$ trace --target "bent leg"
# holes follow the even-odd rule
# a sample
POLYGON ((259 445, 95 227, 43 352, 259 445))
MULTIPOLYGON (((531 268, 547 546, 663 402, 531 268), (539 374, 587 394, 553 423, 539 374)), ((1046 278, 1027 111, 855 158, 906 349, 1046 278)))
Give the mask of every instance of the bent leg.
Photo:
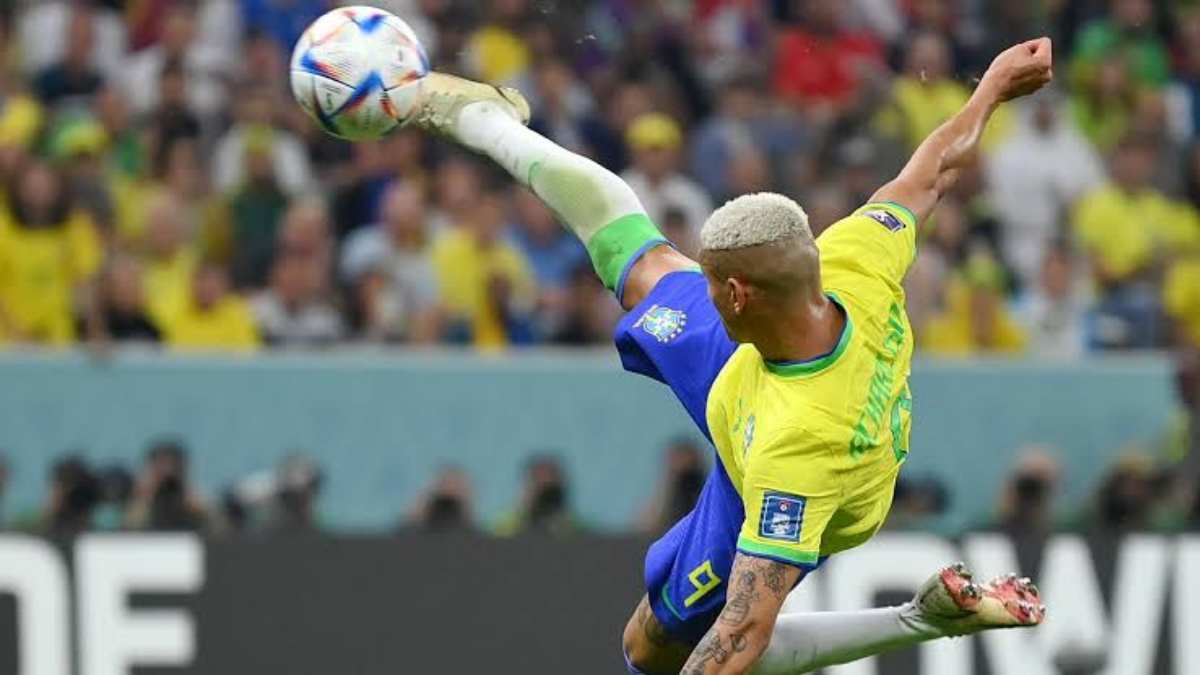
POLYGON ((644 596, 625 627, 622 642, 626 664, 631 673, 645 675, 672 675, 680 671, 694 646, 672 638, 653 613, 649 606, 648 596, 644 596))
POLYGON ((490 157, 544 201, 585 244, 597 273, 606 286, 616 293, 626 310, 636 306, 662 277, 671 272, 696 267, 696 263, 675 251, 651 221, 634 192, 616 175, 589 159, 572 153, 524 126, 492 101, 481 101, 465 106, 457 121, 456 136, 466 146, 490 157))

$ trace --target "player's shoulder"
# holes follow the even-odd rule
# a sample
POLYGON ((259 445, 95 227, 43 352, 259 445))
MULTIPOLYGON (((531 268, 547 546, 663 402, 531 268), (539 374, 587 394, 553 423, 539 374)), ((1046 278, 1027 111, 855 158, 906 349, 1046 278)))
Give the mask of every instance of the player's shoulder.
POLYGON ((906 207, 895 202, 883 201, 866 204, 827 228, 817 239, 818 245, 822 247, 842 243, 865 231, 869 232, 898 234, 907 232, 915 234, 918 224, 915 214, 906 207))

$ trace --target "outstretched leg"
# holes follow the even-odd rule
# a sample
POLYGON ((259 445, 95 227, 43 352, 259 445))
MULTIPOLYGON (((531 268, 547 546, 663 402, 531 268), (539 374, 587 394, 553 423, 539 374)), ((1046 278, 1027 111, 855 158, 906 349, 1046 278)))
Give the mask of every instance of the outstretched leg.
POLYGON ((424 79, 417 113, 411 123, 448 137, 465 146, 490 157, 544 201, 585 245, 598 276, 628 309, 636 305, 663 275, 697 265, 674 250, 652 222, 632 190, 616 175, 588 159, 568 151, 524 126, 529 116, 528 105, 516 90, 502 89, 435 72, 424 79))
MULTIPOLYGON (((845 612, 790 613, 779 615, 768 648, 752 671, 756 675, 799 675, 936 639, 973 634, 982 630, 1040 625, 1045 613, 1036 588, 1026 579, 1018 579, 1012 575, 997 578, 985 584, 976 584, 965 566, 958 564, 941 570, 924 584, 911 601, 900 606, 845 612)), ((690 650, 672 641, 643 602, 625 630, 625 649, 631 672, 655 675, 679 672, 690 650)))

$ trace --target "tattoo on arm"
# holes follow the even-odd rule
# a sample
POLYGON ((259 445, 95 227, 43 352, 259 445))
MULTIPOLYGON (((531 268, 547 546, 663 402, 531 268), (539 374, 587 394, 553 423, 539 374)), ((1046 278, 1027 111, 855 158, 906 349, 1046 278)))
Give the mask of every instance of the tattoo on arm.
POLYGON ((798 568, 768 560, 739 554, 736 558, 731 575, 726 604, 716 622, 697 646, 683 669, 680 675, 704 675, 748 672, 767 645, 779 610, 791 587, 799 577, 800 572, 798 568))

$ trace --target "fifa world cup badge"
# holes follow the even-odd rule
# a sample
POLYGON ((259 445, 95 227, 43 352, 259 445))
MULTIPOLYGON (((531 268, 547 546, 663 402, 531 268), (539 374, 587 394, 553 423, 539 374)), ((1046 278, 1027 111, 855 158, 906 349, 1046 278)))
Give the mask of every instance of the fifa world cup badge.
POLYGON ((646 311, 633 327, 639 327, 652 336, 660 343, 668 343, 682 333, 687 321, 687 316, 683 311, 670 309, 656 304, 646 311))

